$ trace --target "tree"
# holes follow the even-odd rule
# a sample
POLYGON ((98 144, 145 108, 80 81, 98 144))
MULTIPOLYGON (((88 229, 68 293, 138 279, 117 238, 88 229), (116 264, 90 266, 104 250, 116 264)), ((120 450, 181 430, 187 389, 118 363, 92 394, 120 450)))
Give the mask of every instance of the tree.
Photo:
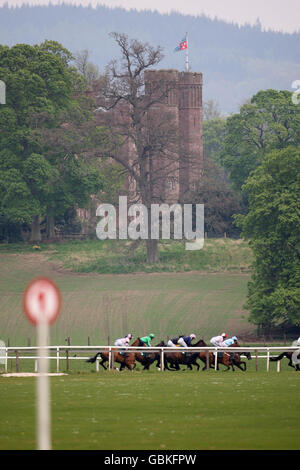
POLYGON ((86 81, 87 85, 92 85, 95 81, 99 79, 100 75, 100 73, 98 67, 92 63, 89 59, 89 51, 87 50, 82 50, 84 51, 77 52, 75 55, 75 63, 76 67, 79 72, 84 78, 86 81))
POLYGON ((292 92, 284 90, 280 91, 269 89, 270 90, 261 91, 252 97, 250 104, 244 104, 241 108, 239 113, 227 118, 226 125, 226 136, 224 142, 224 146, 221 157, 221 161, 224 167, 228 170, 230 178, 236 188, 240 189, 248 177, 255 168, 262 163, 265 155, 274 149, 282 149, 290 145, 296 145, 300 143, 300 135, 299 131, 300 123, 300 108, 292 103, 292 92))
POLYGON ((74 68, 69 65, 72 55, 56 41, 46 41, 40 45, 31 46, 24 44, 15 46, 11 48, 0 46, 1 75, 7 85, 7 105, 0 107, 0 123, 1 127, 0 142, 0 215, 11 224, 22 224, 26 223, 31 225, 31 241, 41 240, 40 225, 41 217, 47 216, 47 230, 50 237, 54 237, 54 218, 63 214, 67 209, 72 208, 77 204, 84 205, 89 201, 90 195, 103 188, 103 180, 98 161, 87 152, 92 148, 94 134, 98 144, 101 132, 96 130, 92 102, 81 93, 80 77, 74 68))
POLYGON ((197 186, 193 199, 193 203, 205 204, 205 211, 204 230, 211 236, 223 236, 225 232, 229 236, 235 236, 240 232, 234 224, 234 214, 240 213, 242 208, 241 197, 240 193, 231 188, 224 172, 224 169, 206 157, 204 161, 203 175, 197 186))
POLYGON ((247 180, 242 189, 249 194, 249 211, 247 215, 237 215, 237 223, 242 229, 242 234, 252 247, 255 258, 253 276, 248 288, 248 298, 246 307, 250 310, 249 321, 267 328, 278 324, 289 325, 300 325, 300 246, 299 242, 300 224, 300 147, 290 146, 282 150, 274 150, 266 155, 262 163, 247 180))
POLYGON ((213 100, 209 100, 203 103, 203 121, 207 121, 214 120, 222 117, 220 112, 218 103, 213 100))
MULTIPOLYGON (((108 67, 108 81, 103 104, 107 111, 115 110, 115 113, 105 112, 101 114, 107 125, 111 123, 110 127, 115 144, 115 150, 111 150, 110 156, 124 168, 131 179, 136 184, 135 189, 136 199, 146 206, 148 210, 148 227, 151 227, 151 215, 150 207, 153 202, 157 203, 163 200, 162 183, 170 172, 174 172, 174 165, 178 165, 178 136, 172 118, 162 107, 168 93, 173 85, 166 83, 153 83, 145 94, 145 72, 160 62, 163 56, 160 47, 155 48, 146 43, 142 43, 137 40, 129 40, 125 34, 113 33, 111 35, 121 50, 121 61, 112 61, 108 67), (135 148, 135 155, 131 154, 131 160, 124 153, 124 149, 127 145, 135 148)), ((153 263, 159 261, 158 241, 147 238, 147 263, 153 263)))
POLYGON ((203 121, 203 149, 204 159, 208 158, 216 163, 220 163, 221 156, 223 149, 225 135, 226 129, 226 119, 219 117, 217 117, 212 119, 203 121))
POLYGON ((0 164, 2 197, 0 205, 1 213, 12 223, 31 223, 31 234, 33 240, 40 240, 39 219, 45 208, 45 203, 51 187, 51 181, 54 176, 55 170, 45 158, 41 150, 32 136, 33 130, 37 125, 37 119, 45 121, 43 125, 52 126, 60 110, 68 105, 71 96, 73 71, 66 66, 67 57, 66 50, 53 41, 48 41, 38 46, 32 46, 21 44, 12 47, 0 46, 1 75, 7 86, 7 104, 0 108, 1 133, 0 138, 0 164), (55 53, 48 49, 55 49, 55 53))

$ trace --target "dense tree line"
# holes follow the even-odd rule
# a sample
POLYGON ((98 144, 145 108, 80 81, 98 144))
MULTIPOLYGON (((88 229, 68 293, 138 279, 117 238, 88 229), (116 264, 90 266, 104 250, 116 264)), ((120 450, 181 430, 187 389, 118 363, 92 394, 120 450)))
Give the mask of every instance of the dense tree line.
POLYGON ((76 206, 83 207, 87 205, 91 195, 105 189, 105 169, 95 154, 95 146, 100 145, 104 138, 102 130, 95 126, 93 114, 93 103, 84 95, 85 83, 84 78, 71 64, 73 58, 70 52, 55 41, 46 41, 42 44, 32 46, 22 44, 11 47, 0 45, 0 77, 6 84, 6 104, 0 107, 0 225, 2 239, 20 238, 21 229, 30 227, 31 241, 41 240, 41 223, 43 219, 48 237, 54 237, 55 218, 63 218, 65 213, 70 214, 69 210, 76 206))
POLYGON ((223 120, 213 103, 207 103, 204 109, 204 120, 203 131, 205 164, 203 178, 200 184, 199 196, 205 199, 207 207, 207 227, 213 219, 213 227, 221 226, 225 228, 227 209, 230 208, 231 222, 242 231, 242 236, 249 242, 254 254, 253 274, 248 286, 248 293, 246 307, 250 311, 249 321, 268 331, 270 328, 279 326, 285 330, 292 326, 300 326, 300 105, 293 102, 291 92, 285 90, 279 91, 268 89, 256 93, 249 101, 240 108, 240 112, 223 120), (222 189, 225 202, 217 204, 212 201, 222 194, 222 189), (233 194, 241 196, 237 199, 232 199, 233 194), (229 182, 231 193, 226 186, 229 182), (215 178, 218 172, 219 179, 215 178))

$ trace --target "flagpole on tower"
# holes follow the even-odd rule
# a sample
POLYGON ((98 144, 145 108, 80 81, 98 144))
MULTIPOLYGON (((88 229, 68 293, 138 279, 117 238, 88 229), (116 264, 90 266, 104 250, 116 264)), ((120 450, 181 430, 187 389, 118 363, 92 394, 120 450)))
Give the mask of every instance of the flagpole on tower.
POLYGON ((186 31, 186 44, 187 46, 185 52, 186 50, 186 59, 185 57, 186 61, 185 59, 186 65, 186 72, 189 72, 189 64, 188 49, 188 34, 186 31))

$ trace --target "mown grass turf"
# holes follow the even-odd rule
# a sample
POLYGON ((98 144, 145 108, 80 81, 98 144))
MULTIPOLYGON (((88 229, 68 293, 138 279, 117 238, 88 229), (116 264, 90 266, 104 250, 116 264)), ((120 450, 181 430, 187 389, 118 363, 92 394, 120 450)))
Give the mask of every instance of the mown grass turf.
MULTIPOLYGON (((147 449, 151 450, 186 449, 300 449, 300 438, 299 375, 292 370, 281 374, 261 372, 238 373, 202 372, 151 372, 146 374, 141 372, 129 373, 105 372, 97 374, 63 376, 51 378, 52 425, 52 441, 54 449, 123 449, 130 450, 147 449)), ((0 377, 0 449, 32 449, 36 448, 35 435, 35 378, 6 378, 0 377)))

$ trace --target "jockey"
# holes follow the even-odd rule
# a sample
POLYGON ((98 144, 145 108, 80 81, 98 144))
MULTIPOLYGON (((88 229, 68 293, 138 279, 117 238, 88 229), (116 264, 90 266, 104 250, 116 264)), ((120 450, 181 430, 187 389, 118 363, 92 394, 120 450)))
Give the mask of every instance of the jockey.
POLYGON ((184 337, 184 335, 179 335, 181 336, 173 338, 169 340, 168 341, 167 346, 170 347, 177 347, 179 344, 179 339, 184 337))
MULTIPOLYGON (((130 333, 125 336, 125 337, 117 339, 114 343, 115 346, 127 347, 132 338, 132 334, 130 333)), ((119 354, 124 354, 121 351, 123 350, 117 350, 121 353, 119 354)))
POLYGON ((179 337, 178 342, 179 345, 183 347, 190 347, 193 339, 197 337, 196 336, 195 334, 191 334, 188 336, 179 337))
POLYGON ((227 337, 227 334, 225 333, 221 333, 223 334, 215 337, 212 337, 210 340, 210 342, 211 344, 216 347, 220 347, 224 345, 222 344, 227 337))
POLYGON ((151 341, 155 336, 155 335, 151 333, 149 336, 145 336, 139 339, 144 343, 145 346, 149 347, 153 346, 151 345, 151 341))
POLYGON ((232 346, 235 342, 236 340, 237 342, 237 338, 238 337, 234 336, 233 337, 228 339, 224 341, 223 340, 222 346, 228 347, 232 346))

